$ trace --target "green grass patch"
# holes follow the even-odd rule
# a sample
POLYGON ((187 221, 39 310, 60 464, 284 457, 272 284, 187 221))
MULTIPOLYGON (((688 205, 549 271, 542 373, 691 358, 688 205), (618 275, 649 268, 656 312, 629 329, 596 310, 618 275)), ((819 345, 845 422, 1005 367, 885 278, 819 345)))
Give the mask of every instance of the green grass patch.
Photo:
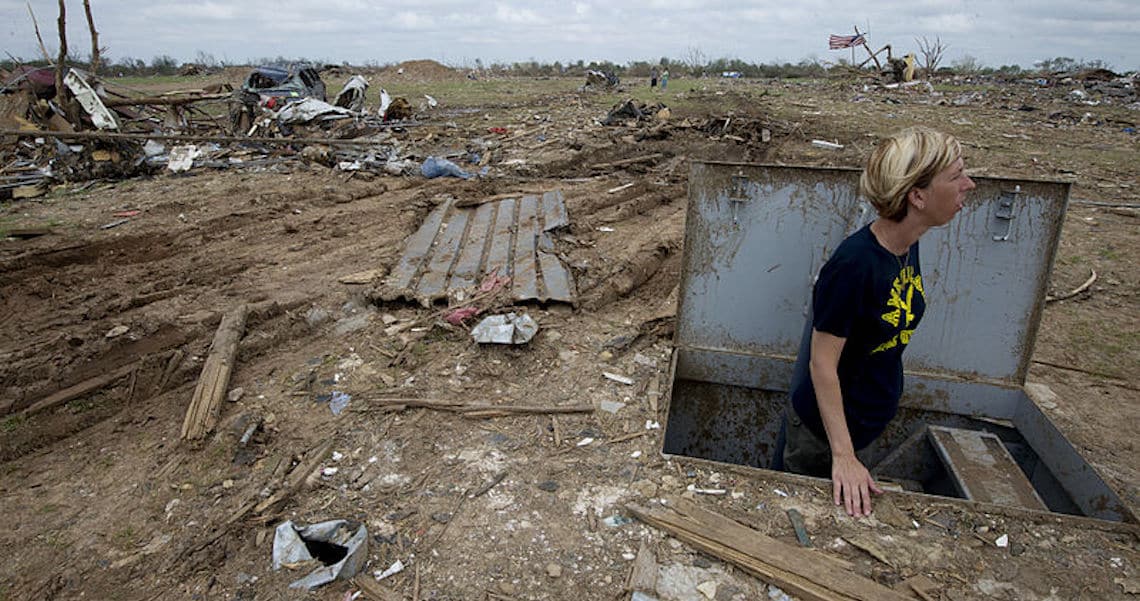
POLYGON ((78 414, 87 412, 95 409, 102 405, 101 401, 94 399, 76 399, 66 404, 67 410, 73 414, 78 414))
POLYGON ((6 416, 0 423, 0 432, 8 433, 13 432, 20 428, 20 426, 26 422, 26 417, 20 414, 6 416))

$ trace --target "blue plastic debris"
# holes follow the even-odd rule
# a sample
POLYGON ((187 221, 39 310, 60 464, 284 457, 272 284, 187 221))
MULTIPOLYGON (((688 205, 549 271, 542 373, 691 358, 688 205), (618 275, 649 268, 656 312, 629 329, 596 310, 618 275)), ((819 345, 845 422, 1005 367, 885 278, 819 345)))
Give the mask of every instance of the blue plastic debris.
POLYGON ((431 179, 444 176, 468 179, 473 176, 451 161, 439 157, 429 156, 425 160, 421 167, 421 172, 424 177, 431 179))
POLYGON ((338 391, 334 391, 329 402, 330 409, 334 415, 339 415, 348 405, 352 397, 346 393, 338 391))

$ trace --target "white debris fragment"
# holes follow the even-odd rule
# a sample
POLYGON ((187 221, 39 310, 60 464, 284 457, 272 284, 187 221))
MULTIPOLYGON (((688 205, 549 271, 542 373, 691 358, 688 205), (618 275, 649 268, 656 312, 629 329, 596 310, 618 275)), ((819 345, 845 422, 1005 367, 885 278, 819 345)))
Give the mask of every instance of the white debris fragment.
POLYGON ((580 441, 575 445, 579 447, 583 447, 593 443, 595 439, 591 437, 587 437, 580 440, 580 441))
POLYGON ((646 429, 649 430, 660 429, 661 425, 657 422, 652 420, 647 420, 645 426, 646 429))
POLYGON ((1008 546, 1009 542, 1009 537, 1007 534, 1003 534, 996 539, 994 544, 1000 548, 1004 548, 1008 546))
POLYGON ((388 577, 403 571, 405 567, 401 560, 396 560, 390 567, 383 571, 375 571, 374 575, 377 581, 382 580, 388 577))
POLYGON ((726 494, 728 490, 722 489, 714 489, 698 488, 693 484, 689 484, 686 489, 691 492, 696 494, 713 495, 717 496, 726 494))
POLYGON ((608 379, 622 384, 629 385, 634 385, 634 380, 628 377, 610 372, 603 371, 603 376, 608 379))
POLYGON ((779 496, 787 498, 789 495, 785 492, 779 489, 773 489, 774 492, 779 496))
POLYGON ((843 149, 845 147, 843 145, 836 142, 831 142, 823 140, 812 140, 811 144, 817 147, 835 150, 843 149))

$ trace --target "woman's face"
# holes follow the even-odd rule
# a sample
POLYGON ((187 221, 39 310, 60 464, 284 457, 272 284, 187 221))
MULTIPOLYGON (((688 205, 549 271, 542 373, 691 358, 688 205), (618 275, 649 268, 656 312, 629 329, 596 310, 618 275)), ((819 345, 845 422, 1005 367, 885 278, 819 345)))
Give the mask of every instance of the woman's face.
POLYGON ((928 218, 932 226, 946 225, 963 207, 967 192, 975 188, 975 183, 964 173, 964 160, 960 157, 937 174, 925 188, 917 188, 920 214, 928 218))

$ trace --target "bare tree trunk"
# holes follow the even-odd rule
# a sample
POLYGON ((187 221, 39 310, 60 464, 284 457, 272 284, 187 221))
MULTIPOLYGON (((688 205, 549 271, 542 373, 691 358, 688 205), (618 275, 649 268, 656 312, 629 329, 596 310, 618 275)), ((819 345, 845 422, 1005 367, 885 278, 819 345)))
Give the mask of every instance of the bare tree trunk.
POLYGON ((53 64, 52 58, 48 52, 43 40, 39 29, 37 20, 32 9, 30 2, 27 5, 28 10, 32 20, 35 32, 42 54, 49 65, 53 64))
POLYGON ((67 54, 66 29, 66 12, 64 0, 58 0, 59 12, 57 23, 60 45, 58 58, 55 68, 55 76, 56 98, 57 102, 62 109, 65 105, 65 88, 63 82, 65 65, 67 54))
POLYGON ((90 67, 90 71, 92 75, 96 74, 100 65, 100 50, 98 42, 98 33, 96 30, 90 5, 90 0, 84 0, 83 3, 91 37, 92 51, 90 67))

